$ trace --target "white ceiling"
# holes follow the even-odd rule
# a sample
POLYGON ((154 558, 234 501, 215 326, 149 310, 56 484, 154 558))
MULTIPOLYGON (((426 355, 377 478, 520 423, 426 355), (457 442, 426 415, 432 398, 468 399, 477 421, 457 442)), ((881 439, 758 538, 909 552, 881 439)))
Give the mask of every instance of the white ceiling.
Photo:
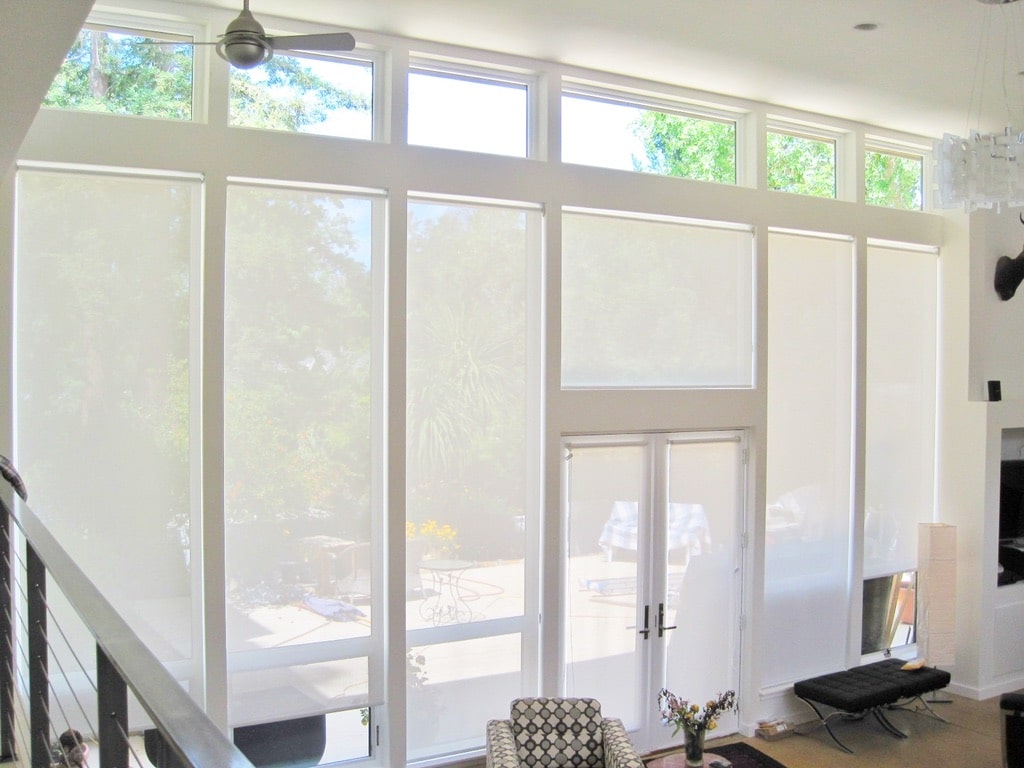
MULTIPOLYGON (((1015 73, 1024 67, 1024 3, 992 5, 966 0, 251 0, 252 12, 333 24, 353 31, 366 30, 556 61, 816 112, 927 136, 970 129, 1001 130, 1007 123, 1001 71, 988 66, 986 87, 975 86, 979 51, 1000 65, 1012 51, 1009 83, 1018 112, 1013 125, 1021 126, 1024 79, 1015 73), (976 114, 980 94, 989 119, 980 124, 976 114), (853 29, 859 23, 876 23, 879 29, 869 32, 853 29), (969 119, 974 89, 974 119, 969 119)), ((240 7, 242 0, 211 0, 224 9, 240 7)))

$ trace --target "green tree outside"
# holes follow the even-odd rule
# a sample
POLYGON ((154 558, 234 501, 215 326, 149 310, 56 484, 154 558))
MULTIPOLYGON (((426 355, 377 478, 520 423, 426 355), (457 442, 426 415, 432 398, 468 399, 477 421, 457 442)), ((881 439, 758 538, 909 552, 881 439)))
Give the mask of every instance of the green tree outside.
POLYGON ((834 142, 804 137, 786 133, 769 132, 767 136, 767 177, 769 189, 824 198, 836 198, 836 148, 834 142))
POLYGON ((865 202, 874 205, 909 210, 920 210, 922 206, 922 158, 870 150, 865 153, 865 202))
MULTIPOLYGON (((86 27, 79 34, 42 103, 49 107, 190 121, 193 114, 193 47, 189 44, 86 27)), ((323 123, 337 110, 370 111, 370 98, 334 84, 303 59, 290 56, 275 56, 255 72, 231 70, 231 123, 238 126, 291 131, 302 131, 323 123)))
POLYGON ((731 184, 736 184, 736 156, 735 123, 715 121, 654 111, 644 111, 633 124, 634 134, 643 140, 646 157, 633 159, 635 170, 685 178, 731 184))
MULTIPOLYGON (((231 69, 230 105, 231 124, 236 126, 299 132, 324 123, 335 112, 341 110, 368 111, 371 107, 370 98, 334 84, 319 74, 301 58, 277 55, 255 71, 231 69)), ((341 64, 333 64, 330 66, 352 66, 341 64)))
MULTIPOLYGON (((632 130, 643 143, 645 155, 633 159, 634 170, 685 178, 728 183, 736 183, 735 124, 645 110, 633 123, 632 130)), ((768 132, 766 147, 769 189, 828 198, 836 197, 836 151, 834 142, 779 132, 768 132)), ((922 157, 874 150, 865 152, 865 200, 868 204, 908 210, 920 210, 922 205, 922 157)))
POLYGON ((86 27, 80 32, 43 101, 43 106, 129 115, 188 120, 192 117, 193 69, 193 48, 183 44, 152 44, 154 39, 136 35, 119 34, 86 27))
POLYGON ((407 518, 415 524, 430 519, 456 527, 461 555, 474 559, 522 557, 522 536, 515 533, 514 517, 524 514, 527 401, 527 300, 528 216, 535 214, 482 206, 415 203, 410 206, 408 292, 408 485, 407 518))

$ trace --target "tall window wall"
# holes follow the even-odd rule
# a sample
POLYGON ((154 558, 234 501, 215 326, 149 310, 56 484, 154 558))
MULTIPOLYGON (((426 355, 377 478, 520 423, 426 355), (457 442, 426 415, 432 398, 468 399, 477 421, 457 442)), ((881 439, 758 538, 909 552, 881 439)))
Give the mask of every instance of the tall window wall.
POLYGON ((935 492, 938 259, 933 249, 914 249, 899 244, 867 244, 867 324, 863 570, 862 652, 876 652, 911 643, 916 639, 916 584, 918 523, 934 521, 935 492))
POLYGON ((33 506, 85 572, 105 593, 134 629, 187 679, 196 671, 182 664, 193 660, 192 601, 193 468, 189 457, 194 445, 195 371, 199 304, 195 288, 201 236, 202 184, 198 177, 182 174, 152 176, 79 168, 56 169, 23 167, 18 173, 17 280, 15 292, 15 454, 29 486, 33 506))
POLYGON ((225 256, 226 270, 224 384, 224 518, 226 534, 227 637, 230 665, 230 713, 233 726, 348 709, 369 704, 370 661, 379 656, 382 590, 373 564, 379 560, 380 542, 374 535, 374 509, 380 509, 381 445, 373 433, 373 413, 379 406, 380 341, 373 336, 382 310, 374 282, 380 254, 374 243, 374 210, 383 204, 380 197, 337 190, 232 182, 227 189, 225 256))
MULTIPOLYGON (((886 413, 927 382, 929 361, 906 355, 926 329, 882 330, 899 317, 898 295, 876 291, 866 318, 855 312, 853 243, 880 236, 929 247, 938 245, 930 214, 907 210, 836 182, 861 127, 793 131, 754 103, 600 75, 557 65, 381 37, 341 58, 273 57, 272 66, 241 75, 205 49, 179 46, 205 24, 222 29, 234 14, 209 8, 139 0, 139 18, 93 17, 110 34, 83 33, 24 145, 16 185, 0 201, 16 201, 13 445, 35 508, 217 720, 233 727, 319 711, 329 714, 328 760, 363 759, 391 765, 481 750, 486 719, 504 715, 513 696, 561 691, 565 543, 558 515, 561 436, 745 430, 768 487, 747 483, 748 563, 763 549, 765 572, 746 571, 740 661, 758 671, 740 693, 749 722, 773 714, 772 687, 844 660, 851 553, 869 534, 850 525, 858 482, 889 508, 926 507, 928 480, 917 483, 912 499, 877 470, 897 462, 922 479, 932 404, 915 399, 914 437, 887 458, 886 413), (868 413, 857 412, 853 339, 868 334, 868 413), (856 420, 867 423, 867 478, 852 474, 856 420), (838 199, 857 208, 838 233, 829 200, 803 201, 778 190, 838 199), (781 180, 813 154, 820 175, 793 184, 781 180), (91 46, 103 46, 104 77, 90 78, 91 46), (548 120, 561 126, 561 154, 550 152, 548 120), (155 21, 197 13, 194 25, 155 21)), ((913 284, 914 307, 925 308, 934 286, 916 248, 879 246, 869 253, 868 282, 913 284)), ((823 115, 798 124, 829 125, 823 115)))
POLYGON ((523 642, 535 642, 535 625, 525 620, 528 608, 536 609, 536 566, 526 559, 526 531, 535 530, 538 489, 535 394, 539 378, 539 324, 529 314, 540 298, 540 212, 535 206, 489 205, 464 201, 416 199, 409 206, 407 337, 406 625, 408 629, 407 716, 410 756, 455 752, 479 745, 479 718, 507 716, 507 704, 523 690, 523 642))

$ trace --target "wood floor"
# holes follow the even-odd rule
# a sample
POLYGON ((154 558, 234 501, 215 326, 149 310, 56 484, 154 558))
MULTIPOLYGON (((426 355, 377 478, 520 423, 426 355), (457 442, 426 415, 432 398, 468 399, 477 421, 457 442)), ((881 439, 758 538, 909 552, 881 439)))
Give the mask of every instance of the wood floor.
POLYGON ((836 746, 824 728, 806 722, 797 729, 807 735, 797 735, 771 742, 758 738, 730 737, 708 742, 706 748, 711 752, 715 743, 746 741, 790 768, 964 768, 1002 768, 1002 739, 999 697, 978 701, 940 692, 940 698, 952 699, 951 703, 939 703, 931 706, 950 723, 940 722, 927 716, 903 711, 893 711, 887 715, 894 725, 909 736, 905 739, 894 738, 871 716, 860 721, 835 723, 832 727, 841 741, 853 750, 854 754, 844 753, 836 746))

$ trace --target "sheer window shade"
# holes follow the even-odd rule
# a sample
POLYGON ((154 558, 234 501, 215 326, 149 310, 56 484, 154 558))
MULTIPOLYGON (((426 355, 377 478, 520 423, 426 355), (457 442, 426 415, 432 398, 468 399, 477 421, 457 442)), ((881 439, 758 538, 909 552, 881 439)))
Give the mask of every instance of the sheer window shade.
POLYGON ((937 306, 938 257, 934 252, 893 247, 869 246, 867 253, 867 358, 866 379, 864 577, 869 578, 916 569, 918 523, 932 521, 934 505, 935 453, 937 306))
POLYGON ((199 262, 201 181, 190 175, 110 173, 95 168, 27 168, 18 171, 15 315, 15 456, 30 491, 33 507, 92 580, 164 662, 192 658, 190 581, 193 478, 189 463, 192 402, 190 347, 194 342, 197 295, 191 290, 192 270, 199 262))
POLYGON ((772 640, 764 646, 764 685, 781 684, 844 667, 847 643, 850 545, 852 453, 853 250, 851 241, 774 233, 769 238, 768 380, 768 420, 767 499, 765 542, 765 636, 772 640))
POLYGON ((363 706, 370 702, 374 653, 381 633, 372 619, 383 600, 376 581, 381 543, 373 537, 379 490, 380 443, 372 439, 373 377, 380 360, 374 349, 373 323, 380 306, 373 287, 375 206, 383 205, 380 197, 326 188, 308 189, 236 182, 229 185, 227 199, 224 386, 225 398, 224 476, 229 620, 228 627, 232 725, 237 725, 363 706))
POLYGON ((750 387, 753 381, 753 235, 750 229, 585 212, 566 211, 563 216, 562 267, 562 383, 563 387, 750 387))

